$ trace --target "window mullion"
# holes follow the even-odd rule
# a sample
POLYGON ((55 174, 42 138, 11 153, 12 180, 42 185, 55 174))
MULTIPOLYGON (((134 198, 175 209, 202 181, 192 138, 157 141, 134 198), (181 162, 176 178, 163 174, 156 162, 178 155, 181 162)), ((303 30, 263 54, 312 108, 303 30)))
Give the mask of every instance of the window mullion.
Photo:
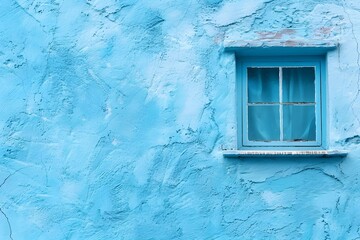
POLYGON ((282 100, 283 102, 282 90, 283 80, 282 71, 282 67, 280 67, 279 70, 279 108, 280 120, 279 118, 280 124, 280 141, 283 141, 283 107, 282 100))

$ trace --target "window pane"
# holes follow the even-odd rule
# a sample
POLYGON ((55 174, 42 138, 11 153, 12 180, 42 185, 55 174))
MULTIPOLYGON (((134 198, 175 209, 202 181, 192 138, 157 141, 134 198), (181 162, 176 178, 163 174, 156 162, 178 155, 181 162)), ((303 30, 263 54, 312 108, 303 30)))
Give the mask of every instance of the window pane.
POLYGON ((279 141, 280 139, 279 106, 248 106, 248 137, 250 141, 279 141))
POLYGON ((279 68, 247 68, 248 78, 248 103, 265 102, 279 102, 279 68))
POLYGON ((283 86, 283 102, 315 102, 315 67, 299 67, 297 68, 282 68, 283 78, 282 82, 283 86))
POLYGON ((284 141, 315 141, 316 139, 315 111, 315 106, 310 106, 288 105, 283 105, 283 111, 284 141))

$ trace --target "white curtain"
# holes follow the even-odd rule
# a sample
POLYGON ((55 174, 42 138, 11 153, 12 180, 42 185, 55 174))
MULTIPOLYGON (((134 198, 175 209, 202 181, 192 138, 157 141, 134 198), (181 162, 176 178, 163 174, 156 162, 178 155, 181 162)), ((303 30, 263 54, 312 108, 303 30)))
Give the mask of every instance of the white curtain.
MULTIPOLYGON (((253 105, 248 107, 248 136, 250 141, 280 141, 280 124, 279 105, 275 106, 253 105)), ((248 68, 248 103, 279 103, 279 68, 248 68)))
POLYGON ((248 107, 248 136, 250 141, 280 141, 280 131, 283 130, 283 141, 314 141, 316 138, 315 113, 315 71, 313 67, 299 67, 297 68, 282 68, 282 111, 280 111, 279 82, 279 68, 248 68, 248 103, 250 103, 248 107), (280 119, 281 115, 283 124, 280 127, 280 119), (265 105, 270 103, 276 104, 274 105, 265 105))

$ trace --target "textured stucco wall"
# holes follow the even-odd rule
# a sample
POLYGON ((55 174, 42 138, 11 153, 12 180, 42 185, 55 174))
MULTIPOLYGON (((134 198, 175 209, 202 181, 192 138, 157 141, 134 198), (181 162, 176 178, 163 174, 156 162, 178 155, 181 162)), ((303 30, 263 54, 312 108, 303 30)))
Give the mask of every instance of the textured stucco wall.
POLYGON ((211 0, 153 0, 0 0, 0 11, 0 239, 220 239, 360 239, 360 70, 360 2, 356 0, 235 0, 231 1, 211 0), (309 42, 322 40, 339 42, 339 47, 328 55, 328 135, 331 148, 349 150, 348 158, 341 159, 223 159, 221 148, 236 147, 235 63, 233 53, 223 51, 225 43, 233 41, 276 42, 284 45, 302 41, 309 42))

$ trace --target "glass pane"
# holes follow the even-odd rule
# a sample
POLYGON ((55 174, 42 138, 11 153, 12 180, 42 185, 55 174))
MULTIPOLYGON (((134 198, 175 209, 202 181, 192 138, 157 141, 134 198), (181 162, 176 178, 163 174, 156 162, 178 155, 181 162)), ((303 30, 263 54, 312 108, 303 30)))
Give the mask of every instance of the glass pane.
POLYGON ((261 103, 268 102, 279 102, 279 68, 247 68, 248 78, 248 102, 250 103, 263 102, 261 103))
POLYGON ((280 106, 248 106, 248 137, 250 141, 279 141, 280 139, 279 107, 280 106))
POLYGON ((299 67, 297 68, 282 68, 283 78, 282 82, 283 86, 283 102, 315 102, 315 67, 299 67))
POLYGON ((283 105, 283 124, 284 128, 283 132, 285 141, 315 141, 316 139, 315 111, 315 106, 310 106, 288 105, 283 105))

